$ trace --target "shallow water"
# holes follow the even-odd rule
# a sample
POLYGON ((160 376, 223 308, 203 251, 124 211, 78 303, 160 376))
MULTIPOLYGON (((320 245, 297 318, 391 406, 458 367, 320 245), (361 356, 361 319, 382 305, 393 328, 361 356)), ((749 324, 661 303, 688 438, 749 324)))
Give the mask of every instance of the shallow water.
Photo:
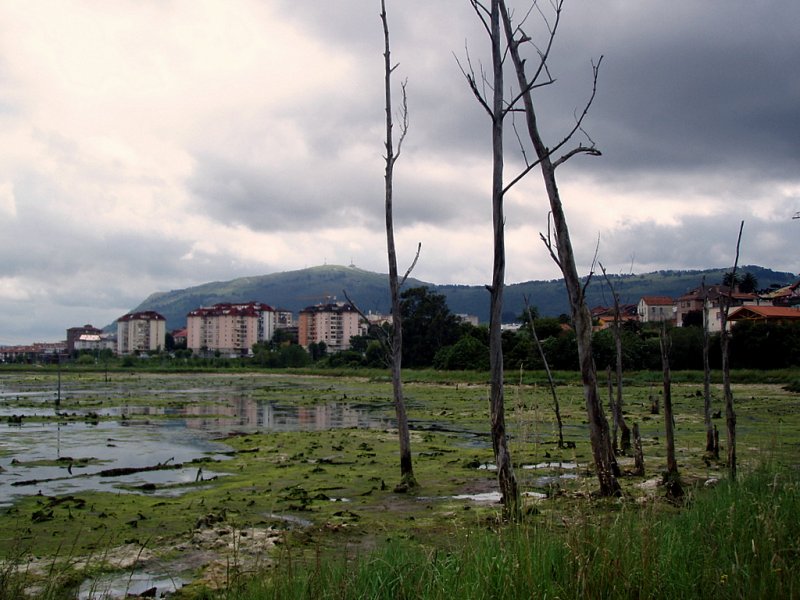
MULTIPOLYGON (((361 403, 357 408, 343 402, 326 402, 310 406, 286 404, 252 397, 256 386, 236 389, 220 385, 190 385, 184 388, 148 386, 146 382, 131 381, 129 386, 73 383, 62 387, 62 402, 57 408, 51 382, 11 383, 5 378, 0 384, 0 468, 0 506, 8 506, 19 497, 32 494, 59 495, 85 491, 142 492, 137 486, 152 484, 146 493, 173 495, 180 493, 198 480, 198 465, 190 465, 191 461, 206 458, 224 460, 230 448, 216 440, 234 432, 311 431, 338 428, 390 428, 395 423, 361 403), (185 468, 149 471, 114 477, 99 476, 100 471, 118 468, 143 468, 161 464, 183 464, 185 468)), ((208 479, 219 475, 204 465, 201 478, 208 479)), ((167 377, 162 383, 172 383, 167 377)))
POLYGON ((78 595, 79 600, 96 600, 117 598, 136 597, 152 588, 156 588, 156 597, 162 598, 162 594, 173 593, 188 582, 181 578, 162 573, 141 571, 136 572, 107 575, 98 578, 85 581, 80 588, 78 595))

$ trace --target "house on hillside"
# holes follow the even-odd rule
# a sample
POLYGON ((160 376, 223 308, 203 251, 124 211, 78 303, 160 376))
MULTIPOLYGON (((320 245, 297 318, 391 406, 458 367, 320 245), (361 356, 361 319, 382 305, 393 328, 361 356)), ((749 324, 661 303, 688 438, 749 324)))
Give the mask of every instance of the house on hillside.
POLYGON ((712 332, 721 332, 722 312, 723 302, 727 300, 730 304, 729 315, 735 307, 746 306, 766 306, 771 305, 771 301, 760 298, 757 294, 738 292, 735 287, 733 291, 727 286, 721 285, 714 285, 696 288, 688 293, 681 296, 676 300, 676 326, 703 325, 703 312, 704 300, 708 309, 709 317, 708 329, 712 332))
POLYGON ((665 296, 643 296, 639 301, 637 308, 637 312, 640 321, 644 323, 660 322, 670 322, 674 320, 675 316, 675 304, 672 298, 665 296))

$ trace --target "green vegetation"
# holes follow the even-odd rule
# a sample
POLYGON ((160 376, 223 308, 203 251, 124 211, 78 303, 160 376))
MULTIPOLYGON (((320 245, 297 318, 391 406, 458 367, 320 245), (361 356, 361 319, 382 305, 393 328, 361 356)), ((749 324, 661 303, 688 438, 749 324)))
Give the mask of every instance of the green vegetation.
MULTIPOLYGON (((352 415, 365 410, 377 428, 314 429, 307 431, 252 430, 224 439, 229 450, 224 460, 216 452, 182 467, 191 470, 191 481, 139 488, 122 486, 111 492, 74 492, 56 497, 32 494, 0 512, 0 597, 20 597, 19 590, 36 588, 43 597, 66 597, 83 578, 116 569, 122 574, 160 564, 185 574, 189 558, 195 583, 181 592, 184 597, 214 597, 206 586, 224 585, 221 599, 260 593, 274 583, 262 570, 269 565, 289 585, 312 590, 331 585, 346 597, 370 594, 373 572, 386 583, 392 569, 403 577, 393 597, 436 594, 437 586, 455 595, 469 583, 477 596, 491 584, 513 596, 546 586, 562 597, 578 597, 595 589, 619 597, 693 595, 695 587, 712 581, 715 595, 729 597, 741 588, 754 595, 797 593, 797 525, 783 523, 786 514, 797 514, 797 450, 800 446, 800 395, 788 388, 799 380, 797 370, 735 371, 741 472, 753 472, 753 482, 729 489, 724 480, 725 465, 705 455, 700 372, 675 372, 676 454, 691 501, 685 508, 668 503, 659 484, 664 466, 663 417, 650 414, 651 396, 659 394, 660 372, 626 373, 625 397, 626 419, 641 426, 648 477, 622 476, 624 496, 620 501, 596 500, 582 389, 574 372, 556 371, 566 438, 574 447, 558 449, 550 395, 543 372, 507 372, 507 418, 509 438, 522 491, 541 495, 525 497, 526 522, 520 530, 500 525, 500 505, 467 497, 497 490, 490 442, 485 372, 416 370, 406 372, 406 392, 412 429, 415 473, 422 487, 412 495, 393 493, 399 472, 388 372, 380 369, 324 369, 158 372, 125 369, 90 371, 82 365, 62 369, 62 411, 103 413, 108 407, 126 407, 129 420, 170 418, 160 412, 239 422, 246 407, 294 407, 309 419, 332 405, 347 406, 352 415), (716 551, 677 589, 655 566, 708 547, 716 551), (736 535, 735 555, 723 554, 714 532, 736 535), (717 512, 690 517, 704 502, 717 503, 717 512), (773 512, 765 512, 759 485, 768 493, 773 512), (610 577, 624 568, 627 576, 612 585, 610 577), (759 506, 739 515, 737 511, 751 500, 759 506), (327 578, 338 569, 344 579, 335 584, 327 578), (709 478, 722 480, 714 489, 702 487, 709 478), (762 560, 772 561, 773 574, 766 573, 762 560), (727 530, 731 522, 745 523, 736 531, 727 530), (375 564, 393 560, 382 573, 375 564)), ((21 394, 6 396, 13 407, 26 407, 25 391, 54 390, 58 379, 55 366, 21 370, 0 369, 0 384, 21 394)), ((22 480, 36 467, 58 468, 64 477, 107 468, 101 455, 68 462, 54 459, 9 464, 14 455, 5 454, 3 464, 22 480)), ((722 405, 718 382, 713 389, 715 411, 722 405)), ((631 458, 621 457, 623 471, 632 468, 631 458)))
MULTIPOLYGON (((344 266, 328 265, 255 277, 247 277, 224 282, 213 282, 186 289, 154 293, 133 310, 155 310, 166 317, 168 330, 185 325, 187 313, 201 306, 209 306, 215 303, 261 299, 272 306, 297 312, 306 306, 324 301, 332 295, 341 296, 341 291, 346 290, 349 296, 364 311, 388 313, 389 301, 387 275, 344 266)), ((663 271, 634 275, 611 275, 623 303, 636 303, 644 295, 676 297, 699 285, 704 276, 709 284, 721 282, 726 272, 723 268, 699 271, 663 271)), ((563 280, 556 279, 549 281, 533 281, 506 285, 504 322, 510 322, 525 310, 524 297, 534 298, 541 315, 553 317, 569 312, 563 280)), ((407 287, 426 285, 433 291, 446 297, 448 306, 453 312, 477 315, 483 323, 488 321, 489 295, 483 285, 438 285, 409 278, 407 287)), ((767 288, 772 284, 787 285, 796 280, 795 274, 775 271, 756 266, 743 266, 742 271, 754 274, 760 287, 767 288)), ((609 300, 603 279, 595 276, 587 288, 587 302, 591 306, 608 304, 609 300)))
POLYGON ((282 549, 275 566, 244 583, 238 592, 224 597, 247 600, 322 598, 419 598, 447 600, 453 598, 761 598, 794 598, 800 591, 800 521, 795 517, 800 509, 800 473, 763 467, 736 484, 721 483, 716 489, 696 491, 687 508, 679 510, 653 503, 642 508, 623 504, 620 508, 594 506, 595 511, 562 515, 560 519, 530 517, 527 525, 486 528, 476 521, 472 526, 453 528, 435 542, 390 538, 376 550, 363 555, 355 552, 312 562, 297 561, 290 549, 282 549))

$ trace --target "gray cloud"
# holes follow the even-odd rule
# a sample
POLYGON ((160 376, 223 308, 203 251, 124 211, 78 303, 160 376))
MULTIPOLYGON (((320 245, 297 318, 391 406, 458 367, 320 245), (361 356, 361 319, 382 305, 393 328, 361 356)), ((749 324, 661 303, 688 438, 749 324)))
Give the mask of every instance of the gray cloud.
MULTIPOLYGON (((224 27, 212 8, 176 3, 159 20, 143 19, 135 1, 97 11, 98 24, 124 19, 137 41, 136 47, 93 37, 102 27, 86 30, 76 14, 47 14, 64 25, 53 39, 37 36, 36 16, 6 4, 0 10, 0 80, 0 232, 5 242, 0 278, 0 342, 61 337, 66 327, 88 321, 100 324, 134 306, 153 291, 331 262, 383 265, 382 248, 363 245, 383 242, 383 44, 378 1, 344 0, 326 3, 271 0, 241 4, 225 13, 224 27)), ((591 61, 603 55, 596 99, 584 126, 604 156, 576 158, 560 169, 560 183, 580 261, 589 265, 599 235, 601 260, 614 272, 633 263, 636 270, 722 266, 730 262, 738 221, 746 220, 742 261, 797 272, 796 240, 800 225, 789 217, 800 208, 800 121, 797 117, 800 4, 792 0, 767 2, 639 2, 571 0, 566 6, 550 64, 555 83, 536 92, 541 125, 549 145, 569 129, 591 90, 591 61)), ((395 205, 398 231, 410 249, 418 236, 432 238, 414 276, 435 282, 482 283, 488 280, 490 147, 488 118, 470 93, 453 55, 464 63, 467 50, 476 69, 488 61, 486 38, 467 2, 388 2, 397 97, 400 80, 407 77, 411 126, 397 169, 395 205)), ((536 234, 546 228, 547 206, 536 171, 509 198, 507 228, 513 237, 508 270, 516 280, 555 276, 536 234)), ((506 169, 510 177, 523 166, 509 125, 506 169)), ((542 31, 534 13, 525 27, 530 34, 542 31)))

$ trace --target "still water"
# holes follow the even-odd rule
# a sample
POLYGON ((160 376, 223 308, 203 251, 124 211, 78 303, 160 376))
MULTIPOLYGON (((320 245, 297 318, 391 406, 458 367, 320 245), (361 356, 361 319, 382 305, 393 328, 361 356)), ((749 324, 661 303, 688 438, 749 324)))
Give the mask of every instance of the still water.
MULTIPOLYGON (((201 470, 192 461, 208 458, 224 460, 231 449, 219 440, 234 432, 311 431, 338 428, 390 428, 395 421, 384 412, 385 402, 373 408, 366 404, 353 405, 345 401, 322 398, 322 402, 302 405, 257 396, 257 387, 222 385, 220 378, 199 376, 190 380, 185 377, 133 380, 126 385, 72 383, 62 385, 61 392, 54 392, 52 379, 21 382, 10 378, 0 379, 0 506, 8 506, 19 496, 35 494, 59 495, 91 490, 119 492, 138 492, 143 485, 149 493, 178 494, 189 484, 220 475, 207 465, 201 470), (183 464, 181 469, 153 470, 112 477, 102 475, 110 469, 136 468, 183 464)), ((296 386, 286 395, 299 394, 296 386)))

